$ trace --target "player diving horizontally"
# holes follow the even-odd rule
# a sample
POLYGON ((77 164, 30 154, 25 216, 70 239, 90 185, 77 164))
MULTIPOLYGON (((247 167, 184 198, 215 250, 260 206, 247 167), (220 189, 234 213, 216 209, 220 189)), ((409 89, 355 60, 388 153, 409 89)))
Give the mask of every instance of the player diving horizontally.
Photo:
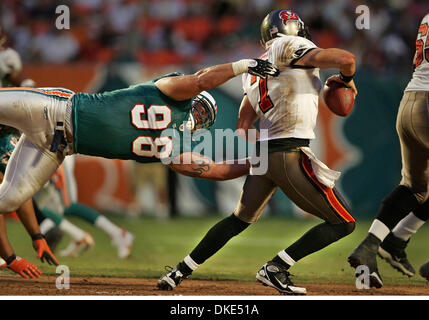
MULTIPOLYGON (((411 234, 416 232, 424 223, 427 218, 429 191, 429 58, 429 13, 423 19, 418 30, 414 60, 414 72, 411 80, 405 90, 399 107, 396 124, 396 128, 399 138, 401 148, 402 166, 401 174, 402 178, 399 184, 383 201, 366 237, 355 249, 347 259, 353 268, 363 265, 369 268, 370 287, 380 288, 383 284, 382 279, 378 271, 377 260, 377 252, 393 266, 410 277, 415 271, 406 259, 404 250, 411 234), (412 232, 404 232, 402 228, 406 228, 412 232), (393 230, 393 235, 389 234, 393 230)), ((420 274, 429 280, 429 261, 420 267, 420 274)))
MULTIPOLYGON (((14 50, 5 46, 7 39, 0 26, 0 87, 8 85, 17 86, 34 86, 34 81, 25 77, 22 71, 22 63, 19 54, 14 50)), ((37 256, 43 261, 45 260, 50 264, 58 264, 57 260, 42 235, 35 216, 35 208, 33 205, 32 199, 28 199, 16 210, 19 217, 29 235, 32 237, 33 245, 37 252, 37 256)), ((25 278, 32 277, 39 277, 41 273, 36 266, 25 259, 16 255, 7 237, 6 227, 3 215, 0 214, 0 267, 6 265, 12 270, 25 278)), ((0 139, 9 135, 7 127, 1 126, 0 131, 0 139)), ((1 161, 4 166, 6 159, 2 157, 1 161)), ((0 178, 3 179, 2 173, 0 178)))
MULTIPOLYGON (((277 74, 278 70, 269 63, 258 59, 245 59, 235 62, 205 68, 191 75, 170 74, 139 85, 120 90, 98 94, 77 93, 61 88, 0 88, 0 123, 19 129, 23 133, 10 158, 0 190, 0 212, 5 213, 13 211, 30 198, 46 183, 67 155, 78 153, 109 158, 130 159, 142 162, 154 162, 169 157, 174 147, 173 142, 169 137, 160 136, 164 129, 185 127, 194 130, 207 127, 214 123, 217 111, 215 99, 205 90, 213 89, 239 74, 248 72, 263 77, 277 74)), ((236 178, 249 172, 249 161, 243 164, 215 163, 209 158, 195 153, 187 152, 179 155, 182 160, 178 163, 173 162, 169 165, 173 170, 186 175, 219 180, 236 178)))
POLYGON ((256 276, 259 281, 285 294, 305 294, 307 289, 294 285, 290 279, 288 269, 301 259, 348 235, 354 230, 355 224, 348 207, 335 187, 335 181, 340 173, 329 169, 316 158, 308 146, 310 139, 315 139, 314 130, 318 109, 318 99, 322 84, 319 78, 319 68, 338 68, 341 75, 332 77, 327 81, 337 81, 345 84, 357 93, 352 79, 355 72, 355 59, 351 53, 340 49, 321 49, 309 40, 308 30, 297 14, 289 10, 276 10, 266 16, 261 25, 261 39, 266 52, 262 57, 280 68, 280 76, 261 78, 243 74, 243 86, 245 94, 240 107, 237 127, 246 131, 254 128, 254 123, 260 119, 260 129, 268 129, 268 172, 264 175, 249 175, 246 180, 237 206, 233 214, 214 225, 190 254, 173 269, 159 279, 158 287, 163 290, 171 290, 219 250, 233 237, 243 231, 260 217, 268 201, 279 187, 301 209, 318 217, 325 221, 310 230, 286 249, 281 251, 263 266, 258 272, 256 276))

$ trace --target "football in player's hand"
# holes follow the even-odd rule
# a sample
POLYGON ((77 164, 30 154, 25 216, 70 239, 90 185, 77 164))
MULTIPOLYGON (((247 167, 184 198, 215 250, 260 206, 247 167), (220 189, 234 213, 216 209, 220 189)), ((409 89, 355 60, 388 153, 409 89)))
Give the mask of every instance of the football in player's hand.
POLYGON ((324 86, 323 93, 323 99, 327 107, 335 114, 342 117, 346 116, 350 113, 353 108, 355 100, 354 94, 351 88, 347 87, 345 84, 335 81, 330 81, 324 86))

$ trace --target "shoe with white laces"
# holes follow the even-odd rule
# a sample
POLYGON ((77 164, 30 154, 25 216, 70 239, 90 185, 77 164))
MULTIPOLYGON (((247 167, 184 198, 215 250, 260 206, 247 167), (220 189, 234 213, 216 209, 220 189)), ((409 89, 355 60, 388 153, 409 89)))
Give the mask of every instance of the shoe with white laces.
POLYGON ((122 230, 120 234, 116 236, 112 239, 112 245, 114 245, 117 249, 118 256, 120 259, 124 259, 128 257, 129 257, 134 240, 134 235, 130 232, 126 230, 121 228, 122 230))
POLYGON ((174 268, 170 267, 171 266, 166 266, 165 268, 168 272, 164 275, 158 280, 157 287, 161 290, 172 290, 180 284, 183 280, 188 278, 191 275, 180 271, 178 267, 174 268))
POLYGON ((71 243, 63 250, 60 253, 61 256, 70 257, 76 257, 95 245, 95 242, 92 236, 88 233, 86 233, 84 237, 78 241, 71 241, 71 243))
POLYGON ((290 273, 283 266, 273 261, 269 261, 263 265, 256 275, 257 280, 261 282, 264 285, 269 286, 278 290, 281 294, 288 295, 306 295, 306 288, 295 286, 293 282, 289 279, 290 273))

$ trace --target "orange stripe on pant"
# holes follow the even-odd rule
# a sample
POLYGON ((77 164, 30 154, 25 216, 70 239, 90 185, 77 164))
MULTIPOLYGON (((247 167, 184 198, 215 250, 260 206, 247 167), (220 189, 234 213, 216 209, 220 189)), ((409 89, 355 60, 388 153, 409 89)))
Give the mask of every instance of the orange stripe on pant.
POLYGON ((14 91, 18 90, 25 91, 31 91, 40 93, 48 95, 55 95, 66 98, 69 98, 72 94, 67 93, 60 91, 48 91, 32 88, 11 87, 9 88, 0 88, 0 91, 14 91))
POLYGON ((304 169, 307 174, 311 179, 318 187, 322 192, 329 203, 336 212, 347 222, 354 222, 355 220, 348 211, 341 203, 337 198, 332 189, 320 183, 317 178, 314 172, 310 161, 307 155, 302 153, 302 164, 304 169))

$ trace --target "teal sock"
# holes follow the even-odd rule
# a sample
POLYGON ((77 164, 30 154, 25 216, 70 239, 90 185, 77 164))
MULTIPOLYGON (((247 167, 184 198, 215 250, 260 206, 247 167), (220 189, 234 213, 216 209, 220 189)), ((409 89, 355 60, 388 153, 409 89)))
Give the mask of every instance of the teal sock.
POLYGON ((100 215, 98 212, 91 208, 87 206, 80 203, 72 203, 67 209, 66 207, 65 213, 64 211, 65 216, 73 216, 81 218, 87 221, 92 224, 95 224, 95 222, 100 215))
POLYGON ((56 226, 59 226, 61 223, 63 219, 61 216, 52 211, 48 209, 42 209, 41 211, 43 215, 47 218, 51 220, 55 223, 56 226))

